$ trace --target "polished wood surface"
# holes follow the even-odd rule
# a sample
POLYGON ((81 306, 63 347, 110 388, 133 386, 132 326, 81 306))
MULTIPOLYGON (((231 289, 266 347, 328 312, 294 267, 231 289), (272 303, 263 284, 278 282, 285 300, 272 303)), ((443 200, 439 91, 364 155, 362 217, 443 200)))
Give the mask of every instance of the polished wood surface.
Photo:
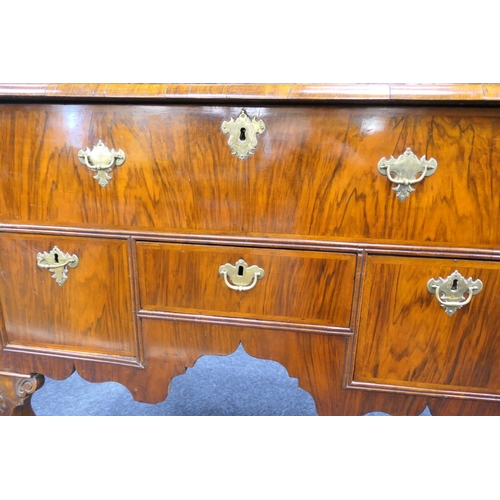
POLYGON ((278 250, 264 250, 188 245, 148 244, 139 242, 137 245, 141 308, 148 310, 189 312, 315 324, 350 328, 356 266, 356 255, 278 250), (264 270, 265 274, 252 290, 236 291, 227 287, 222 276, 218 274, 219 266, 229 263, 233 265, 240 259, 244 259, 249 266, 256 265, 264 270))
POLYGON ((253 100, 307 100, 312 101, 335 100, 403 100, 438 101, 445 100, 468 101, 500 101, 500 85, 495 83, 487 84, 318 84, 109 84, 85 84, 51 83, 49 84, 0 84, 0 97, 15 98, 46 98, 57 99, 72 98, 111 99, 200 100, 234 100, 238 99, 253 100))
POLYGON ((290 377, 298 379, 299 386, 308 391, 314 398, 319 415, 362 415, 374 411, 381 411, 394 415, 420 415, 428 405, 433 415, 500 415, 500 404, 488 401, 445 398, 408 394, 346 388, 344 380, 346 358, 349 348, 349 339, 338 335, 306 334, 292 331, 266 330, 256 327, 218 325, 211 322, 155 319, 141 319, 144 342, 145 369, 109 363, 97 363, 78 359, 74 360, 47 356, 36 357, 8 352, 0 357, 0 371, 5 363, 12 366, 25 367, 55 379, 64 379, 72 374, 74 367, 85 380, 96 382, 116 381, 127 387, 136 401, 152 403, 163 401, 167 395, 172 377, 184 375, 186 367, 191 367, 202 355, 227 355, 234 352, 240 343, 249 355, 262 359, 270 359, 284 365, 290 377))
POLYGON ((354 380, 358 382, 395 385, 425 389, 442 390, 500 395, 500 341, 498 337, 499 311, 500 263, 476 261, 379 256, 369 256, 366 265, 362 301, 362 311, 356 350, 354 380), (427 282, 432 278, 446 278, 457 269, 464 278, 480 279, 484 285, 482 291, 473 297, 471 302, 455 312, 452 316, 448 316, 433 294, 427 291, 427 282))
POLYGON ((500 110, 473 108, 327 107, 245 107, 249 115, 264 119, 267 129, 260 138, 255 154, 243 162, 233 156, 219 127, 224 120, 238 116, 241 107, 53 105, 1 105, 0 126, 2 173, 5 182, 0 185, 0 220, 6 223, 53 224, 80 227, 137 229, 162 232, 175 231, 230 234, 303 237, 345 241, 427 243, 464 247, 499 248, 500 236, 489 215, 500 211, 500 179, 498 170, 490 167, 500 161, 500 110), (419 157, 435 158, 439 165, 435 174, 415 186, 416 191, 403 203, 397 199, 391 182, 376 169, 380 158, 400 155, 409 147, 419 157), (93 177, 93 173, 77 160, 78 150, 95 145, 100 138, 109 148, 122 149, 128 155, 125 164, 114 169, 108 187, 102 188, 93 177), (14 140, 21 134, 31 138, 30 142, 14 140))
POLYGON ((127 242, 107 239, 89 239, 60 236, 54 237, 34 235, 5 234, 0 234, 0 304, 5 325, 4 335, 6 348, 20 350, 27 349, 52 350, 83 355, 120 356, 134 358, 138 356, 134 317, 132 313, 132 296, 127 242), (67 281, 60 287, 52 277, 53 272, 37 267, 37 252, 49 252, 57 245, 61 251, 79 256, 79 264, 75 269, 68 268, 67 281))
POLYGON ((167 397, 170 382, 205 354, 228 355, 241 344, 249 355, 280 362, 314 398, 320 415, 356 415, 374 411, 418 416, 428 405, 432 414, 500 415, 499 347, 496 334, 500 264, 500 238, 495 217, 500 211, 500 179, 496 166, 500 160, 500 86, 485 84, 457 85, 333 85, 36 84, 0 86, 0 413, 30 415, 29 396, 46 376, 63 380, 75 371, 91 382, 116 381, 126 386, 137 401, 156 403, 167 397), (439 163, 435 173, 418 184, 405 202, 398 201, 391 182, 376 169, 380 158, 401 155, 406 149, 439 163), (428 279, 448 276, 453 270, 483 281, 484 290, 450 318, 426 288, 428 279), (253 155, 243 162, 232 155, 220 125, 243 110, 267 124, 253 155), (103 189, 78 159, 78 150, 93 147, 99 140, 126 153, 126 163, 112 170, 109 185, 103 189), (247 293, 228 289, 218 271, 220 265, 241 259, 264 268, 266 275, 247 293), (61 287, 36 264, 36 255, 55 246, 81 259, 61 287))

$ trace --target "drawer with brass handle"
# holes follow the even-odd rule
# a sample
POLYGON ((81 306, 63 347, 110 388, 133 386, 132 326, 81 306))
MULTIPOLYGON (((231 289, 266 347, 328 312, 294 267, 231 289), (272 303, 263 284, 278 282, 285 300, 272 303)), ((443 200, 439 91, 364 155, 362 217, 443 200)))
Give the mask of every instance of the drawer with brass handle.
POLYGON ((354 107, 338 106, 278 106, 260 107, 253 105, 207 107, 192 105, 100 105, 96 104, 48 105, 0 105, 0 136, 8 137, 12 126, 29 136, 31 141, 1 141, 2 177, 9 181, 0 184, 0 219, 4 222, 98 228, 121 228, 131 230, 222 233, 237 236, 257 235, 400 243, 428 243, 469 247, 497 248, 500 243, 500 234, 489 222, 489 214, 500 212, 500 178, 491 166, 500 163, 500 147, 494 132, 500 113, 497 109, 469 108, 354 107))
POLYGON ((369 256, 365 270, 366 279, 363 287, 361 319, 357 339, 354 374, 354 384, 397 387, 414 390, 432 389, 436 391, 461 391, 500 394, 500 340, 498 333, 500 318, 500 262, 389 256, 369 256))
POLYGON ((391 414, 421 414, 427 406, 433 414, 500 414, 500 233, 497 222, 500 206, 500 85, 379 86, 309 85, 54 84, 29 86, 0 84, 0 414, 29 413, 29 395, 39 387, 44 375, 61 381, 76 371, 88 382, 116 381, 126 386, 137 401, 155 403, 166 399, 172 378, 181 375, 203 355, 230 355, 240 346, 248 355, 281 363, 290 377, 313 396, 319 415, 350 415, 381 411, 391 414))
POLYGON ((350 329, 355 280, 356 254, 330 253, 287 250, 273 250, 248 248, 137 242, 139 289, 142 310, 193 313, 317 325, 350 329))
POLYGON ((128 242, 121 240, 74 237, 2 233, 0 237, 0 304, 5 326, 4 340, 7 348, 12 350, 43 349, 60 353, 71 352, 80 357, 129 358, 133 359, 138 357, 134 318, 132 311, 132 299, 128 251, 128 242))

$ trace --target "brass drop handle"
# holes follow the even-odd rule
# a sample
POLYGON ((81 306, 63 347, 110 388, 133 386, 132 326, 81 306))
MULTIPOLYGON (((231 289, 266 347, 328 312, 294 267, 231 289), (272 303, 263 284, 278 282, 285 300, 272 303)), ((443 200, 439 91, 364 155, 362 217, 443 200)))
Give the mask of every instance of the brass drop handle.
POLYGON ((49 252, 39 252, 37 255, 37 266, 42 269, 46 269, 54 273, 52 276, 61 287, 67 279, 68 266, 71 268, 75 268, 78 266, 79 260, 75 254, 71 255, 63 252, 55 245, 54 248, 49 252))
POLYGON ((125 161, 126 157, 125 153, 121 149, 117 151, 113 149, 110 150, 100 139, 97 144, 91 150, 87 147, 85 150, 81 149, 78 153, 78 158, 81 163, 97 174, 94 177, 102 188, 106 187, 112 178, 109 174, 112 170, 113 165, 118 166, 122 165, 125 161))
POLYGON ((459 309, 470 302, 473 295, 477 294, 482 290, 483 284, 480 279, 474 280, 471 278, 465 279, 458 271, 454 271, 451 275, 446 278, 430 279, 427 284, 427 288, 430 293, 434 294, 440 304, 445 308, 445 312, 450 316, 454 314, 459 309))
POLYGON ((219 275, 224 277, 225 284, 231 289, 239 291, 247 291, 255 287, 257 281, 263 278, 265 273, 263 269, 255 265, 249 266, 242 258, 236 262, 234 266, 228 263, 220 266, 219 271, 219 275))
POLYGON ((382 175, 386 175, 389 180, 397 186, 392 189, 397 193, 397 198, 401 201, 405 201, 408 197, 410 193, 416 190, 411 186, 420 182, 425 178, 433 174, 437 167, 437 163, 435 159, 426 160, 425 155, 419 160, 409 147, 405 152, 396 159, 392 155, 388 161, 384 156, 379 162, 377 168, 382 175))

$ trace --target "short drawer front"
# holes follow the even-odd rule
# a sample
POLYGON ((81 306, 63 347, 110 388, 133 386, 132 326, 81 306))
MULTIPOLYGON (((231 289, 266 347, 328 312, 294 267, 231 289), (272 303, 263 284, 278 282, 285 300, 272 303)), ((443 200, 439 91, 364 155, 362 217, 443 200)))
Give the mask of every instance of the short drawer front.
MULTIPOLYGON (((482 392, 500 394, 500 336, 498 332, 500 321, 500 262, 372 256, 368 258, 362 297, 362 311, 358 334, 355 360, 354 381, 402 386, 412 388, 430 388, 442 390, 482 392), (483 288, 469 302, 448 315, 445 308, 439 302, 432 287, 440 278, 452 277, 451 286, 461 285, 453 280, 455 270, 466 279, 480 280, 483 288), (430 279, 435 279, 430 286, 434 293, 430 292, 427 287, 430 279)), ((443 302, 447 302, 443 288, 441 284, 439 296, 443 302)), ((462 295, 466 301, 469 293, 462 295)))
POLYGON ((137 244, 141 307, 145 310, 195 313, 321 325, 345 328, 350 326, 356 263, 356 255, 276 250, 265 250, 185 245, 142 243, 137 244), (241 258, 250 266, 254 265, 264 270, 264 277, 258 280, 250 290, 240 291, 229 288, 219 270, 220 266, 226 264, 235 265, 241 258))
POLYGON ((5 325, 4 344, 43 349, 70 351, 85 354, 96 354, 131 357, 137 356, 137 343, 133 318, 129 263, 127 242, 108 239, 101 240, 58 236, 13 235, 3 233, 0 237, 0 303, 5 325), (55 273, 49 269, 39 267, 37 255, 51 252, 56 247, 60 250, 58 260, 62 261, 61 254, 77 255, 78 267, 67 266, 66 278, 60 286, 54 277, 55 273))
POLYGON ((500 211, 500 148, 500 110, 475 108, 411 107, 272 106, 268 107, 244 106, 249 117, 264 120, 266 128, 251 156, 242 161, 232 154, 220 124, 238 116, 242 107, 181 105, 158 106, 13 104, 0 106, 0 187, 0 221, 166 231, 224 232, 239 235, 296 235, 311 237, 379 241, 451 244, 459 246, 499 247, 500 235, 490 216, 500 211), (409 147, 417 156, 438 161, 435 173, 414 185, 415 189, 403 203, 397 199, 393 183, 376 169, 380 159, 403 154, 409 147), (99 140, 115 151, 122 150, 126 156, 124 163, 112 169, 106 188, 100 185, 93 172, 79 161, 78 151, 95 146, 99 140))

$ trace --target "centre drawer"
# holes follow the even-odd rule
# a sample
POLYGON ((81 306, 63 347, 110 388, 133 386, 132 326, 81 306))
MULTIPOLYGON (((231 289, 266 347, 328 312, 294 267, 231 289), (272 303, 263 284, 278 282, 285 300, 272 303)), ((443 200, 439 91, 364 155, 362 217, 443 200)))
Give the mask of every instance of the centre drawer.
POLYGON ((137 242, 137 249, 141 308, 150 311, 183 312, 191 314, 203 314, 320 325, 343 328, 350 328, 356 266, 356 256, 353 254, 211 246, 137 242))

